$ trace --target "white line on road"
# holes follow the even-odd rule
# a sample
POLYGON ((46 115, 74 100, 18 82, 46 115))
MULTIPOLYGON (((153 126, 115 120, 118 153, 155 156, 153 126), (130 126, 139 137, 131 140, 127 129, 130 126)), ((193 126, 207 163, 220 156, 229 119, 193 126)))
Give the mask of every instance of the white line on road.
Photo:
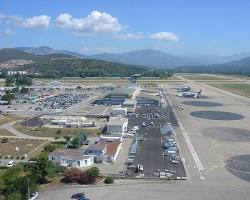
MULTIPOLYGON (((202 175, 201 171, 205 170, 204 169, 204 168, 192 144, 188 135, 185 131, 184 127, 177 115, 175 110, 173 108, 173 111, 177 120, 179 124, 180 130, 181 130, 184 137, 185 141, 192 156, 197 168, 200 175, 200 179, 203 180, 206 178, 202 175)), ((169 98, 168 99, 168 100, 170 104, 171 106, 172 104, 169 98)), ((165 97, 167 98, 166 95, 165 97)))

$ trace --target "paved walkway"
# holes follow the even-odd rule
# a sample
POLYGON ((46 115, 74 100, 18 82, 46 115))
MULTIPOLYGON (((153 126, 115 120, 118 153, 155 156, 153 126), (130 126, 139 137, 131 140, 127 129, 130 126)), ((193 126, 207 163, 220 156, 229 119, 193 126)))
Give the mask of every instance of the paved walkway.
MULTIPOLYGON (((10 132, 16 136, 7 136, 10 138, 17 138, 32 139, 45 140, 54 141, 54 138, 50 137, 40 137, 27 135, 17 130, 13 127, 13 125, 21 121, 19 120, 15 121, 13 121, 0 126, 0 129, 4 129, 9 131, 10 132)), ((7 137, 5 136, 0 136, 1 137, 7 137)))

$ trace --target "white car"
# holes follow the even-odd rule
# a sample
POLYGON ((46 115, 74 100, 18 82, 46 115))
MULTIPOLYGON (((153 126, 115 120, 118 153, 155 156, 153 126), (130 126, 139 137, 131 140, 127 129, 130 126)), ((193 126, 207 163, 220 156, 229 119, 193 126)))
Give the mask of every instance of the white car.
POLYGON ((143 172, 144 168, 143 169, 143 165, 138 164, 137 168, 139 169, 137 170, 143 172))
POLYGON ((10 160, 6 166, 8 167, 11 167, 15 165, 16 164, 15 161, 11 160, 11 162, 10 160))
POLYGON ((38 194, 38 192, 33 192, 35 193, 32 193, 29 199, 30 200, 35 200, 37 198, 38 194))

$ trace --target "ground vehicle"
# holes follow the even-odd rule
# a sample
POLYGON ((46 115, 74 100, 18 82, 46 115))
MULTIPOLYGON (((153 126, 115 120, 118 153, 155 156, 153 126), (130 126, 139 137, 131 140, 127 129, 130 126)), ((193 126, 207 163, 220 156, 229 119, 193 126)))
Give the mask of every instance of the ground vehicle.
POLYGON ((6 166, 8 167, 11 167, 15 165, 16 164, 15 161, 11 160, 11 162, 10 160, 6 166))
POLYGON ((151 123, 150 121, 150 125, 154 125, 154 124, 153 120, 151 123))
POLYGON ((143 172, 144 168, 143 170, 143 165, 138 164, 137 168, 138 170, 138 172, 143 172))
POLYGON ((178 164, 180 160, 180 159, 179 155, 176 155, 174 154, 170 156, 170 159, 171 163, 176 164, 178 164))
POLYGON ((173 147, 176 147, 175 144, 171 143, 166 143, 164 144, 163 145, 164 150, 165 149, 169 149, 173 147))
POLYGON ((146 125, 146 123, 144 121, 142 124, 142 127, 145 127, 146 125))
POLYGON ((35 192, 31 194, 29 200, 35 200, 37 198, 38 194, 38 192, 35 192))

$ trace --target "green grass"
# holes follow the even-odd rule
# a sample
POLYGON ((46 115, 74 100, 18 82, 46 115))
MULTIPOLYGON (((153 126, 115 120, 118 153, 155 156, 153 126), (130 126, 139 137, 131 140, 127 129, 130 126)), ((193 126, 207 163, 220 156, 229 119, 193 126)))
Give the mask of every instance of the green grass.
POLYGON ((244 83, 238 83, 234 82, 236 83, 230 82, 232 83, 207 83, 208 85, 221 89, 234 93, 238 94, 243 96, 250 97, 250 84, 244 83))
POLYGON ((42 137, 54 137, 52 138, 59 137, 70 136, 74 136, 82 132, 83 132, 89 135, 98 135, 100 131, 100 129, 98 128, 88 128, 84 129, 80 128, 60 128, 61 132, 60 134, 57 134, 58 128, 49 128, 45 127, 29 128, 18 123, 14 125, 14 128, 25 134, 33 136, 42 137))
MULTIPOLYGON (((82 78, 76 77, 74 78, 69 78, 51 79, 47 79, 43 78, 39 79, 40 78, 33 79, 33 82, 37 81, 41 81, 47 83, 51 82, 52 81, 58 81, 63 83, 82 84, 89 84, 108 83, 120 83, 118 84, 124 83, 122 84, 128 83, 128 77, 119 78, 115 77, 96 77, 82 78)), ((171 77, 162 79, 155 77, 142 77, 142 78, 137 81, 139 82, 162 82, 170 80, 179 80, 177 77, 173 76, 171 77)))
POLYGON ((191 75, 183 75, 184 78, 191 80, 227 80, 231 78, 228 77, 223 77, 208 75, 204 75, 200 74, 194 75, 195 74, 191 75))

